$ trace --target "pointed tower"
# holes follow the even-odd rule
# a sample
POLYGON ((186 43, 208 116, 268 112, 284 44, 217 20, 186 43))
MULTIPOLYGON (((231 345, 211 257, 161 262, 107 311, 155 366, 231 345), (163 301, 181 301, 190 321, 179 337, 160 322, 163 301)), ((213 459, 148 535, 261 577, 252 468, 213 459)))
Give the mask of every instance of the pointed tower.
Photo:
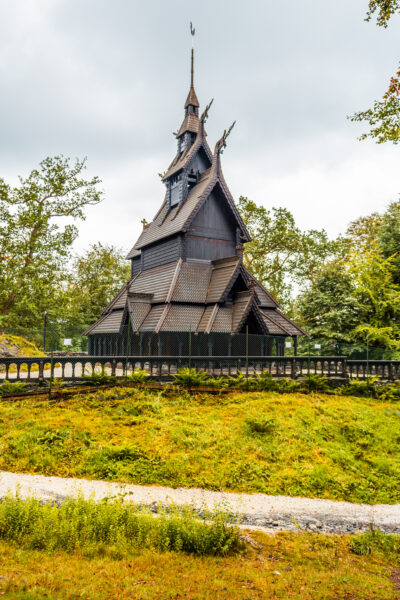
POLYGON ((190 88, 184 107, 184 119, 176 135, 177 153, 166 171, 160 175, 165 188, 165 198, 152 222, 144 225, 143 230, 127 257, 132 262, 131 279, 104 310, 100 319, 86 331, 89 338, 89 353, 95 355, 126 354, 127 342, 131 355, 177 355, 188 351, 185 347, 189 331, 197 335, 190 351, 200 355, 243 354, 245 348, 242 334, 247 330, 252 334, 253 354, 283 354, 285 337, 295 338, 305 333, 282 313, 277 302, 243 265, 243 245, 251 239, 222 174, 221 155, 233 126, 223 133, 212 152, 207 142, 205 127, 212 101, 199 116, 199 103, 194 87, 194 52, 192 47, 191 60, 190 88))

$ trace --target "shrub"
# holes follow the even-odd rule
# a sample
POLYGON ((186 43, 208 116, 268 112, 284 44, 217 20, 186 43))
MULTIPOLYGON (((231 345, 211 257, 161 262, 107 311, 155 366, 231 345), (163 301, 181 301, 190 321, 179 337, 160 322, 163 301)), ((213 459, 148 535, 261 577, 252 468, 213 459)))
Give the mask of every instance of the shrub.
POLYGON ((277 383, 277 390, 281 393, 294 393, 300 390, 301 384, 297 381, 292 379, 282 378, 284 379, 280 379, 277 383))
POLYGON ((376 393, 377 397, 381 400, 390 402, 393 401, 400 401, 400 383, 394 383, 392 384, 388 384, 384 386, 376 388, 376 393))
POLYGON ((368 555, 377 552, 386 556, 389 556, 395 554, 400 554, 400 542, 398 537, 394 535, 388 535, 375 528, 370 531, 361 534, 357 534, 351 539, 350 548, 353 553, 359 555, 368 555))
POLYGON ((103 366, 100 373, 95 371, 88 375, 86 374, 83 375, 83 379, 87 384, 95 386, 105 385, 115 383, 117 382, 117 377, 113 376, 107 374, 104 366, 103 366))
POLYGON ((363 397, 374 396, 375 398, 376 392, 376 385, 379 379, 375 377, 371 377, 367 379, 369 380, 351 379, 344 385, 338 388, 338 393, 345 396, 352 396, 363 397))
POLYGON ((270 417, 264 416, 260 416, 258 417, 248 417, 245 422, 251 434, 273 435, 277 427, 276 419, 270 417))
POLYGON ((235 376, 229 376, 229 385, 236 388, 248 390, 254 390, 256 383, 255 377, 246 377, 246 375, 239 371, 235 376))
POLYGON ((211 377, 206 380, 205 383, 207 386, 215 388, 224 388, 229 386, 229 381, 226 377, 222 376, 218 377, 211 377))
POLYGON ((325 391, 329 389, 329 382, 327 378, 323 375, 317 374, 309 374, 304 381, 304 388, 308 391, 321 391, 319 392, 325 391))
POLYGON ((208 375, 203 371, 198 370, 194 368, 186 368, 180 369, 174 377, 174 384, 185 387, 189 387, 205 385, 208 379, 208 375))
POLYGON ((139 548, 148 547, 163 551, 167 550, 180 551, 201 555, 223 555, 239 549, 241 544, 237 527, 229 525, 227 515, 223 513, 205 515, 203 521, 190 509, 171 509, 168 514, 164 510, 156 519, 150 511, 138 506, 124 504, 122 500, 109 499, 98 503, 93 500, 75 499, 68 499, 59 506, 34 499, 23 500, 18 496, 5 498, 0 505, 0 538, 10 541, 28 549, 40 549, 52 551, 60 550, 71 552, 78 550, 89 555, 103 554, 107 551, 118 558, 133 553, 139 548))
POLYGON ((263 371, 262 373, 256 376, 254 386, 256 390, 263 391, 273 391, 278 389, 278 382, 273 378, 272 374, 267 371, 263 371))
POLYGON ((0 387, 0 396, 9 396, 7 395, 15 396, 26 391, 27 384, 20 382, 16 382, 12 383, 8 381, 5 381, 0 387))
POLYGON ((140 369, 135 369, 132 373, 127 376, 126 375, 126 380, 131 382, 140 384, 145 382, 146 381, 148 377, 148 373, 144 370, 140 369))

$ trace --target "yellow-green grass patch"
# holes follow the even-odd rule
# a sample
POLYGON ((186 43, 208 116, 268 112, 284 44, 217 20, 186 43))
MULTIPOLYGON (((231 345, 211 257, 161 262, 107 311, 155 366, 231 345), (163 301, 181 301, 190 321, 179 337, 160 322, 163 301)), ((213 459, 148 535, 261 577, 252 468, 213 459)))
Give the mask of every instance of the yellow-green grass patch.
POLYGON ((153 484, 285 495, 314 497, 370 503, 396 503, 400 501, 400 405, 358 398, 318 394, 312 395, 257 392, 232 394, 222 397, 208 395, 190 396, 186 391, 171 397, 132 388, 115 388, 55 403, 39 399, 0 403, 0 469, 7 470, 120 481, 141 484, 153 484))

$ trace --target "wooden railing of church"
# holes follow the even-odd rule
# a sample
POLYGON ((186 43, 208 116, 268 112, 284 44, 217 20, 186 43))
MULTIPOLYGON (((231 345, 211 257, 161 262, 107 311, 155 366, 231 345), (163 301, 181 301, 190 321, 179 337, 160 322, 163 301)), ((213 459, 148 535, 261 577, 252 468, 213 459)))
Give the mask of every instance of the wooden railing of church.
POLYGON ((247 362, 244 356, 138 356, 134 357, 114 356, 89 356, 57 357, 47 357, 0 357, 0 380, 17 381, 41 381, 56 378, 73 381, 81 379, 85 376, 105 369, 107 374, 119 377, 130 373, 135 369, 143 369, 155 378, 168 379, 180 369, 188 366, 206 371, 213 376, 234 375, 238 372, 253 374, 269 371, 273 376, 291 378, 304 377, 310 374, 320 374, 330 378, 355 378, 366 379, 369 375, 388 380, 400 380, 400 361, 385 361, 348 360, 345 356, 302 356, 298 357, 250 356, 247 362))

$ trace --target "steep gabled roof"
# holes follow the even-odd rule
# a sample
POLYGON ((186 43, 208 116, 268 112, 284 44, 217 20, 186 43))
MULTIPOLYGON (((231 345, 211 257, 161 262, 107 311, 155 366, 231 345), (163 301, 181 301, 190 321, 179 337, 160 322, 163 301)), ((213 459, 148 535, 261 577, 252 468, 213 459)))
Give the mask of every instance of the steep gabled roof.
POLYGON ((134 247, 136 250, 154 242, 177 233, 183 230, 193 211, 202 199, 208 192, 210 185, 214 184, 210 176, 210 168, 202 174, 198 183, 191 190, 185 202, 182 202, 168 211, 166 199, 159 212, 154 219, 142 233, 139 238, 134 247))
POLYGON ((285 334, 289 336, 307 335, 305 331, 303 330, 287 317, 278 310, 274 309, 259 309, 268 331, 272 335, 280 335, 285 334))
POLYGON ((191 85, 184 107, 185 109, 189 107, 190 105, 198 108, 200 106, 199 103, 196 93, 193 86, 192 82, 191 85))
POLYGON ((252 273, 247 269, 243 267, 244 271, 249 279, 253 284, 258 303, 262 307, 278 307, 280 306, 277 300, 273 297, 271 293, 267 291, 265 287, 260 283, 258 281, 252 273))
POLYGON ((121 329, 122 321, 125 312, 123 308, 118 310, 114 310, 103 316, 89 328, 84 332, 84 335, 92 334, 105 333, 119 333, 121 329))
POLYGON ((181 153, 178 152, 169 166, 166 172, 163 174, 162 179, 164 182, 174 174, 183 169, 190 166, 190 163, 197 153, 202 147, 210 162, 212 162, 212 153, 207 142, 204 127, 197 115, 189 114, 185 119, 177 135, 178 136, 182 134, 185 131, 189 130, 197 134, 195 141, 181 153))
POLYGON ((240 267, 240 258, 236 256, 225 259, 220 259, 212 262, 213 266, 206 299, 206 303, 220 302, 224 297, 227 289, 231 286, 240 267))

